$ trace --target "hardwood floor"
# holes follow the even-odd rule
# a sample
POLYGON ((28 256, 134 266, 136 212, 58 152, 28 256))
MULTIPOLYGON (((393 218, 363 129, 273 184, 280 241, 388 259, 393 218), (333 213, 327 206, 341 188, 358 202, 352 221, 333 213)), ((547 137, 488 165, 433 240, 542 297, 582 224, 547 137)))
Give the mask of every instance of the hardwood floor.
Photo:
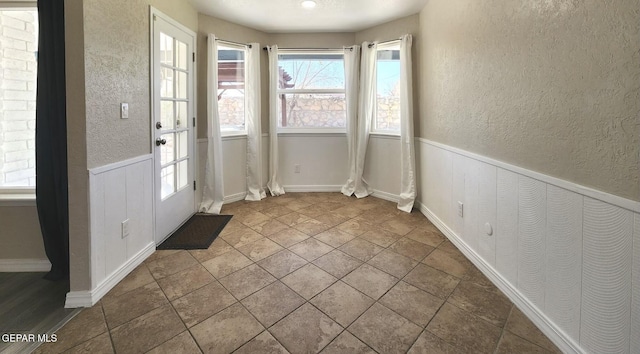
MULTIPOLYGON (((52 333, 77 314, 78 310, 64 308, 65 296, 69 288, 68 281, 51 282, 42 278, 45 273, 0 273, 0 335, 7 334, 41 334, 52 333)), ((39 343, 28 342, 8 343, 0 340, 0 353, 4 354, 19 353, 28 353, 35 349, 39 343)))

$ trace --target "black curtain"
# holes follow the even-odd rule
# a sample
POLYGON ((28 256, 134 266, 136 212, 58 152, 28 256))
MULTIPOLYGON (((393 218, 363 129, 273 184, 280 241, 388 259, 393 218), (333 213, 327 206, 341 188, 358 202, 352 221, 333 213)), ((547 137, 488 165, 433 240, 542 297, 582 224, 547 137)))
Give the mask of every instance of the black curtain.
POLYGON ((37 207, 46 254, 53 266, 44 279, 57 280, 68 278, 69 272, 69 221, 68 198, 67 147, 66 111, 65 54, 64 16, 64 0, 38 0, 39 35, 36 116, 36 193, 37 207))

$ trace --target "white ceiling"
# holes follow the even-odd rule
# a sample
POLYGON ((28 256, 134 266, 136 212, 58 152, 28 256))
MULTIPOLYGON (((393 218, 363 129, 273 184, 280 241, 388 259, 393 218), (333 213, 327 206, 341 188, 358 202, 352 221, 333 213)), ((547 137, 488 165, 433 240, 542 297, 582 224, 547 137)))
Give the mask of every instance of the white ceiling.
POLYGON ((305 9, 300 5, 302 0, 191 0, 199 12, 252 28, 272 33, 331 32, 356 32, 386 22, 417 13, 425 6, 428 0, 316 0, 317 6, 313 9, 305 9))

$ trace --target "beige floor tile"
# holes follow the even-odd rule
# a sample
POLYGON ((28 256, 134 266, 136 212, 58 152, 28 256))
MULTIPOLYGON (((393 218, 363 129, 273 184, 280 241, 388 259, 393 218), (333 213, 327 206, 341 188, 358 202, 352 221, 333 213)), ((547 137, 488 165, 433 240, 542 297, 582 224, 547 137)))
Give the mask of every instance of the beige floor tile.
POLYGON ((250 259, 246 257, 236 250, 231 251, 202 263, 202 264, 212 275, 218 279, 220 279, 253 263, 250 259))
POLYGON ((309 236, 314 236, 324 231, 328 230, 331 226, 314 219, 311 219, 295 225, 292 227, 309 236))
POLYGON ((276 281, 261 290, 242 300, 242 304, 267 328, 271 326, 303 304, 306 300, 279 281, 276 281))
POLYGON ((377 254, 381 252, 384 248, 372 243, 362 239, 358 238, 352 240, 338 248, 339 250, 364 262, 365 262, 372 258, 377 254))
POLYGON ((405 282, 401 281, 382 297, 379 301, 380 303, 416 324, 422 327, 426 326, 436 313, 444 301, 405 282))
POLYGON ((375 208, 365 211, 355 219, 364 221, 368 223, 378 225, 387 221, 394 217, 389 211, 389 209, 383 208, 377 205, 375 208))
POLYGON ((321 352, 324 354, 375 354, 375 351, 374 351, 364 343, 347 331, 343 331, 343 332, 321 352))
POLYGON ((172 304, 186 325, 190 327, 214 315, 235 303, 236 299, 220 284, 216 280, 214 282, 172 302, 172 304))
POLYGON ((442 299, 446 299, 453 291, 460 281, 460 280, 450 275, 430 267, 424 264, 418 264, 411 272, 405 276, 404 281, 436 296, 442 299))
POLYGON ((412 231, 406 235, 406 237, 415 241, 423 243, 432 247, 438 247, 446 238, 438 231, 427 230, 418 228, 412 231))
POLYGON ((156 282, 154 282, 145 286, 124 294, 118 297, 107 299, 102 302, 108 326, 113 329, 135 318, 147 313, 168 303, 168 301, 164 294, 156 282))
POLYGON ((240 304, 238 303, 215 315, 195 326, 190 330, 196 341, 204 353, 230 353, 239 348, 254 337, 261 333, 264 329, 262 325, 240 304))
POLYGON ((553 352, 560 353, 559 349, 529 320, 516 306, 513 306, 511 313, 507 321, 505 328, 507 330, 526 340, 553 352))
POLYGON ((326 196, 325 200, 317 204, 327 212, 331 212, 340 208, 344 206, 344 199, 338 196, 326 196))
POLYGON ((99 303, 90 308, 83 309, 77 316, 72 319, 64 326, 56 332, 57 336, 57 342, 45 343, 36 349, 36 353, 41 353, 45 354, 52 353, 61 353, 71 348, 79 345, 108 331, 102 308, 99 303))
POLYGON ((375 300, 379 299, 383 295, 398 282, 399 279, 375 268, 367 264, 364 264, 350 273, 342 279, 347 284, 362 292, 375 300))
POLYGON ((151 262, 147 264, 150 271, 156 280, 174 274, 198 264, 198 262, 188 251, 182 251, 175 253, 151 262))
POLYGON ((389 250, 384 250, 367 262, 367 263, 396 277, 401 278, 411 271, 411 270, 419 263, 409 258, 389 250))
MULTIPOLYGON (((226 236, 241 230, 248 230, 249 228, 243 224, 234 217, 229 221, 223 229, 218 236, 220 238, 225 238, 226 236)), ((229 214, 231 213, 226 213, 229 214)))
POLYGON ((250 341, 233 353, 235 354, 290 354, 268 331, 265 331, 250 341))
POLYGON ((184 354, 197 354, 201 353, 201 352, 191 335, 187 330, 177 336, 165 342, 147 353, 148 354, 173 354, 177 353, 184 354))
POLYGON ((238 248, 250 243, 258 240, 264 237, 263 236, 251 229, 247 228, 248 229, 243 229, 229 234, 222 237, 224 240, 233 247, 238 248))
POLYGON ((506 330, 501 338, 495 353, 498 354, 526 353, 529 354, 549 354, 553 352, 545 349, 522 338, 513 334, 506 330))
POLYGON ((289 208, 286 206, 279 206, 278 204, 262 209, 261 212, 266 215, 272 218, 277 218, 291 213, 295 211, 294 210, 289 208))
POLYGON ((310 218, 314 218, 327 212, 329 212, 321 206, 317 204, 310 204, 309 206, 297 210, 297 213, 304 215, 310 218))
POLYGON ((347 216, 343 215, 338 212, 337 212, 332 211, 327 213, 314 217, 314 219, 332 227, 345 222, 351 219, 347 216))
POLYGON ((394 218, 380 224, 380 227, 385 230, 401 236, 405 236, 416 228, 410 222, 401 220, 401 219, 394 218))
POLYGON ((257 291, 263 288, 276 280, 273 276, 256 264, 253 264, 245 268, 219 280, 222 285, 235 297, 240 300, 257 291))
POLYGON ((277 253, 258 262, 258 264, 274 276, 279 279, 296 270, 307 264, 308 262, 302 258, 290 251, 285 249, 277 253))
POLYGON ((368 231, 361 235, 360 238, 370 242, 378 245, 384 248, 388 247, 395 242, 401 237, 388 231, 380 229, 376 230, 368 231))
POLYGON ((342 215, 348 218, 354 218, 363 213, 364 211, 361 209, 351 204, 351 202, 346 202, 348 203, 344 206, 334 210, 332 212, 337 214, 342 215))
POLYGON ((283 249, 280 245, 267 238, 263 238, 256 241, 243 246, 238 248, 238 250, 253 261, 256 262, 261 260, 278 252, 283 249))
POLYGON ((299 308, 269 329, 269 331, 290 353, 317 353, 333 340, 343 329, 340 325, 321 312, 311 305, 307 303, 299 308))
POLYGON ((183 332, 186 328, 171 306, 168 304, 111 330, 111 336, 116 352, 121 353, 132 353, 145 352, 183 332))
POLYGON ((305 240, 311 237, 295 229, 291 228, 288 228, 284 230, 269 236, 269 239, 277 243, 283 247, 289 247, 305 240))
POLYGON ((348 331, 377 351, 383 353, 404 353, 408 350, 419 335, 423 329, 408 320, 381 305, 376 303, 348 328, 348 331))
POLYGON ((307 207, 311 205, 311 204, 308 203, 301 200, 290 200, 286 202, 286 207, 292 210, 296 211, 307 207))
POLYGON ((425 330, 416 341, 407 354, 426 354, 424 353, 433 354, 468 354, 459 349, 453 346, 429 332, 425 330))
POLYGON ((270 219, 251 228, 255 231, 266 237, 282 231, 290 227, 281 222, 274 219, 270 219))
POLYGON ((243 224, 249 227, 252 227, 262 223, 269 220, 271 218, 270 217, 262 213, 256 211, 252 211, 238 216, 238 221, 239 221, 243 224))
POLYGON ((372 224, 362 220, 356 219, 352 219, 337 226, 336 228, 351 234, 355 236, 359 236, 363 234, 368 231, 376 230, 378 227, 372 224))
POLYGON ((153 254, 146 259, 145 259, 144 263, 146 263, 147 264, 157 260, 176 253, 181 252, 181 250, 156 250, 153 254))
POLYGON ((343 277, 361 265, 361 261, 338 250, 334 250, 313 261, 314 264, 337 278, 341 278, 343 277))
POLYGON ((293 252, 308 261, 312 261, 333 250, 333 247, 326 244, 313 238, 310 238, 306 240, 289 247, 289 250, 293 252))
POLYGON ((111 290, 108 293, 104 298, 105 299, 116 297, 130 291, 149 284, 155 281, 155 280, 148 269, 145 263, 143 263, 136 268, 111 290))
POLYGON ((344 283, 345 282, 338 281, 309 301, 324 313, 344 327, 348 326, 373 304, 374 300, 344 283))
POLYGON ((311 218, 305 215, 304 215, 297 212, 292 213, 281 216, 275 219, 290 227, 310 219, 311 218))
POLYGON ((336 228, 332 228, 319 234, 313 237, 335 248, 339 247, 357 237, 344 231, 343 231, 336 228))
POLYGON ((405 237, 405 238, 400 239, 390 246, 389 249, 399 254, 403 255, 412 259, 418 262, 422 260, 434 250, 434 248, 430 246, 414 240, 405 237))
POLYGON ((506 321, 512 308, 512 304, 506 296, 493 292, 486 291, 478 285, 463 280, 456 288, 447 301, 459 308, 471 313, 498 327, 502 328, 506 321))
POLYGON ((427 330, 435 335, 467 352, 482 353, 492 353, 495 349, 501 334, 501 329, 490 324, 479 318, 446 302, 428 325, 427 330))
POLYGON ((438 247, 440 250, 454 254, 461 255, 462 255, 461 251, 451 242, 448 240, 443 241, 438 247))
POLYGON ((202 287, 216 280, 214 278, 201 264, 195 266, 170 276, 163 278, 158 281, 158 284, 162 289, 169 301, 174 300, 202 287))
POLYGON ((105 354, 114 353, 113 347, 109 333, 103 333, 103 334, 79 345, 72 348, 65 352, 65 354, 71 354, 94 353, 98 353, 105 354))
POLYGON ((197 261, 201 263, 216 257, 234 249, 229 244, 220 237, 217 237, 209 247, 208 249, 200 250, 190 250, 188 251, 197 261))
POLYGON ((462 278, 474 265, 461 254, 454 254, 437 249, 427 256, 422 262, 430 266, 431 267, 452 275, 458 278, 462 278))
POLYGON ((338 279, 312 264, 307 264, 307 265, 297 270, 281 279, 282 282, 302 296, 304 298, 308 300, 328 287, 338 279))

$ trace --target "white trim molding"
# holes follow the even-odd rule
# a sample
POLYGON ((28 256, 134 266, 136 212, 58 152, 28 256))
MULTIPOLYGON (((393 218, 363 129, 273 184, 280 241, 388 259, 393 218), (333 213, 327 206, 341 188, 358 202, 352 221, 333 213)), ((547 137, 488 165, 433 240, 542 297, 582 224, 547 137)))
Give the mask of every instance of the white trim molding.
POLYGON ((392 202, 396 202, 396 204, 399 200, 401 198, 397 195, 379 190, 373 190, 370 196, 385 200, 392 202))
POLYGON ((49 272, 51 269, 51 264, 49 260, 45 259, 0 259, 0 273, 5 272, 49 272))
POLYGON ((149 160, 153 160, 153 154, 149 154, 143 155, 129 159, 106 165, 94 168, 89 169, 89 172, 93 175, 97 175, 125 167, 145 161, 149 160))
POLYGON ((224 204, 228 204, 244 200, 247 194, 246 192, 240 192, 242 193, 238 193, 231 195, 225 196, 224 199, 224 204))
POLYGON ((122 280, 152 254, 154 253, 156 248, 155 243, 152 242, 112 273, 92 290, 86 291, 70 291, 66 296, 65 308, 69 308, 90 307, 94 305, 105 295, 122 280))

